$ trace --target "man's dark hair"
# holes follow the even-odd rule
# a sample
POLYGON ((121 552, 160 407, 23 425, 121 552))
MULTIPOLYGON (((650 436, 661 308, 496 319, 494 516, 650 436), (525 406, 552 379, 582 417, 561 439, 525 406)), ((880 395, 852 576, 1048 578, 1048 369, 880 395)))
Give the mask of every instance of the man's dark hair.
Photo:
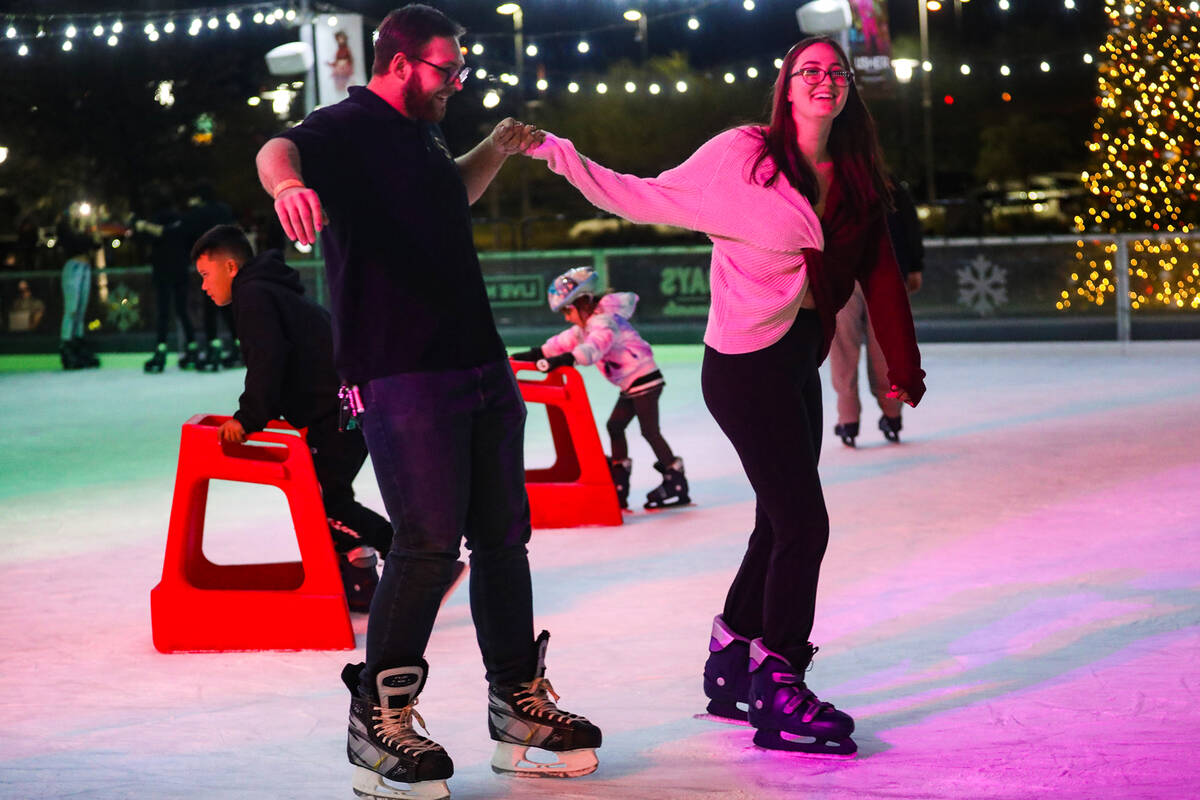
POLYGON ((191 252, 191 258, 194 262, 201 256, 219 253, 227 255, 238 263, 239 268, 254 258, 253 250, 245 234, 237 226, 224 224, 213 227, 201 236, 194 245, 191 252))
POLYGON ((440 11, 424 4, 411 4, 390 12, 379 25, 374 46, 373 75, 386 74, 396 53, 403 53, 407 56, 418 56, 430 40, 437 37, 458 38, 466 32, 463 27, 440 11))

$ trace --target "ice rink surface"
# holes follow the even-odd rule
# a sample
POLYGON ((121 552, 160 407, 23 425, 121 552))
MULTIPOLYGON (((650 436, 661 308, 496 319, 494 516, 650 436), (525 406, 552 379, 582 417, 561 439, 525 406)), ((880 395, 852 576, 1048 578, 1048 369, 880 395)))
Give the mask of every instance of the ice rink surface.
MULTIPOLYGON (((627 515, 623 527, 536 531, 530 549, 538 626, 552 631, 547 669, 565 709, 588 715, 605 732, 598 773, 570 781, 513 780, 492 775, 485 713, 486 690, 463 585, 442 610, 427 655, 432 668, 419 710, 454 760, 453 798, 756 798, 1081 798, 1196 798, 1200 791, 1200 342, 1139 342, 1125 347, 1104 343, 926 345, 929 394, 917 410, 906 409, 902 446, 887 445, 873 426, 879 412, 868 403, 858 450, 845 449, 832 434, 834 397, 827 387, 822 473, 832 526, 812 640, 821 646, 808 684, 856 718, 859 756, 853 761, 822 761, 755 749, 748 729, 693 719, 704 708, 700 676, 711 622, 739 560, 753 517, 753 497, 735 456, 706 411, 699 392, 700 349, 656 348, 668 385, 663 398, 663 432, 686 464, 695 506, 666 513, 627 515)), ((143 375, 135 360, 109 358, 101 371, 0 374, 0 798, 351 799, 345 751, 348 696, 337 677, 343 662, 361 660, 362 651, 160 655, 152 646, 148 593, 160 577, 181 423, 196 412, 229 413, 245 373, 143 375)), ((213 484, 205 551, 225 563, 287 560, 297 554, 281 493, 267 487, 213 484)), ((631 425, 634 499, 656 485, 652 454, 631 425)), ((544 412, 531 406, 527 457, 532 467, 551 461, 544 412)), ((592 368, 584 370, 595 414, 602 423, 617 392, 592 368)), ((383 510, 370 468, 356 482, 361 501, 383 510)), ((353 618, 361 648, 366 617, 353 618)))

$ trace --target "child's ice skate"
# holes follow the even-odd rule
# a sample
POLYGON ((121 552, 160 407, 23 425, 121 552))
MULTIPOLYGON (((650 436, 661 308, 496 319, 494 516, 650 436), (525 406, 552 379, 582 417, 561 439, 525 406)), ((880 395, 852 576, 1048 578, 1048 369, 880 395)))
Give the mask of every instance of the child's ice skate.
POLYGON ((857 751, 857 745, 850 736, 854 729, 854 722, 850 716, 835 709, 832 704, 820 701, 806 686, 802 677, 817 649, 809 643, 810 653, 804 663, 791 664, 780 654, 768 650, 760 639, 755 639, 750 646, 750 692, 749 721, 756 729, 754 743, 763 748, 796 752, 819 757, 840 758, 852 757, 857 751))
POLYGON ((488 724, 491 738, 498 743, 490 764, 494 772, 525 777, 577 777, 594 772, 599 764, 594 750, 602 744, 601 730, 584 717, 560 710, 554 703, 558 696, 545 676, 545 654, 549 637, 548 632, 542 631, 535 644, 537 651, 537 664, 533 679, 528 682, 509 686, 490 685, 488 724), (556 759, 550 762, 540 762, 529 759, 526 752, 531 748, 549 751, 556 759))
POLYGON ((623 510, 628 509, 628 498, 630 485, 631 463, 630 459, 614 459, 610 458, 609 463, 611 476, 616 490, 619 506, 623 510))
POLYGON ((357 796, 380 799, 439 800, 451 796, 445 782, 453 773, 453 762, 440 745, 416 733, 413 727, 413 718, 424 727, 424 721, 413 709, 426 678, 427 664, 422 660, 419 665, 382 670, 376 677, 377 697, 363 696, 358 681, 364 664, 345 665, 341 677, 352 695, 350 710, 347 755, 354 767, 353 790, 357 796))
POLYGON ((684 467, 682 459, 677 457, 668 465, 657 461, 653 467, 663 475, 663 483, 649 493, 644 508, 650 510, 689 504, 688 486, 684 472, 684 467))
POLYGON ((696 717, 727 723, 746 725, 750 678, 748 667, 750 640, 735 633, 726 623, 720 614, 714 618, 709 647, 710 653, 705 665, 703 687, 709 702, 705 713, 696 717))

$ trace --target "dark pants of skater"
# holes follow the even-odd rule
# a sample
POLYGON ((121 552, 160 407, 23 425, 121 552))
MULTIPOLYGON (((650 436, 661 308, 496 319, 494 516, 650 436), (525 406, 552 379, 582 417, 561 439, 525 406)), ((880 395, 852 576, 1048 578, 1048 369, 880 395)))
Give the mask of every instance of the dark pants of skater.
POLYGON ((231 340, 236 341, 237 338, 231 306, 218 307, 205 296, 203 306, 204 312, 204 328, 206 339, 210 343, 218 338, 218 315, 223 319, 227 328, 230 332, 231 340))
POLYGON ((352 483, 365 462, 368 452, 362 433, 359 429, 339 431, 337 425, 337 414, 333 413, 313 423, 308 427, 307 442, 311 449, 316 478, 321 489, 324 508, 331 525, 338 525, 357 534, 364 544, 386 554, 390 548, 393 531, 387 519, 356 502, 352 483))
POLYGON ((444 593, 453 580, 462 538, 470 550, 470 605, 488 682, 509 685, 530 680, 537 664, 533 641, 531 586, 526 546, 530 536, 529 505, 524 483, 524 434, 526 409, 509 362, 504 359, 473 369, 398 374, 373 380, 361 389, 365 409, 363 429, 381 493, 396 534, 372 603, 368 626, 362 688, 373 692, 376 672, 387 668, 417 664, 424 653, 444 593))
POLYGON ((157 344, 167 344, 172 310, 181 323, 186 343, 192 342, 195 338, 195 330, 187 309, 188 282, 185 278, 173 275, 163 276, 155 274, 153 280, 155 295, 157 344))
POLYGON ((791 329, 778 343, 748 354, 726 355, 706 347, 702 370, 703 395, 710 412, 733 445, 754 490, 757 502, 755 523, 742 564, 730 588, 723 612, 725 621, 739 634, 748 638, 763 637, 766 646, 796 663, 807 663, 820 565, 828 542, 829 522, 818 473, 822 420, 821 388, 817 370, 822 334, 817 312, 801 309, 791 329))
POLYGON ((665 465, 671 463, 674 459, 673 452, 660 431, 658 402, 664 386, 660 385, 644 393, 631 398, 620 396, 613 409, 607 422, 607 429, 611 439, 612 447, 611 457, 616 460, 623 460, 629 457, 625 430, 633 418, 637 417, 642 435, 650 445, 658 462, 665 465))

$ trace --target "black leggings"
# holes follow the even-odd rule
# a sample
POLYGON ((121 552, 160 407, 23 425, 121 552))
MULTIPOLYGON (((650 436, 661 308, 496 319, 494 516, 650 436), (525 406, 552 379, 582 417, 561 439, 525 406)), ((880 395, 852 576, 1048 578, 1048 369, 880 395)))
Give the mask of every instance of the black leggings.
POLYGON ((155 293, 157 342, 161 344, 167 343, 169 334, 172 309, 178 318, 182 326, 186 344, 195 340, 195 330, 187 310, 188 280, 183 276, 175 276, 161 277, 156 275, 153 279, 155 293))
POLYGON ((622 461, 628 457, 628 447, 625 435, 625 430, 633 418, 637 417, 642 435, 650 445, 659 463, 668 466, 674 459, 673 452, 660 431, 658 401, 664 387, 660 385, 642 394, 631 398, 620 396, 607 421, 607 428, 612 444, 611 458, 622 461))
POLYGON ((807 663, 820 565, 828 542, 829 522, 817 469, 821 443, 822 415, 821 388, 817 370, 823 331, 815 311, 801 309, 791 328, 779 342, 759 351, 728 356, 706 347, 702 370, 702 390, 707 407, 736 450, 756 495, 756 520, 743 561, 727 595, 723 616, 734 631, 748 638, 763 637, 766 646, 796 663, 807 663))

